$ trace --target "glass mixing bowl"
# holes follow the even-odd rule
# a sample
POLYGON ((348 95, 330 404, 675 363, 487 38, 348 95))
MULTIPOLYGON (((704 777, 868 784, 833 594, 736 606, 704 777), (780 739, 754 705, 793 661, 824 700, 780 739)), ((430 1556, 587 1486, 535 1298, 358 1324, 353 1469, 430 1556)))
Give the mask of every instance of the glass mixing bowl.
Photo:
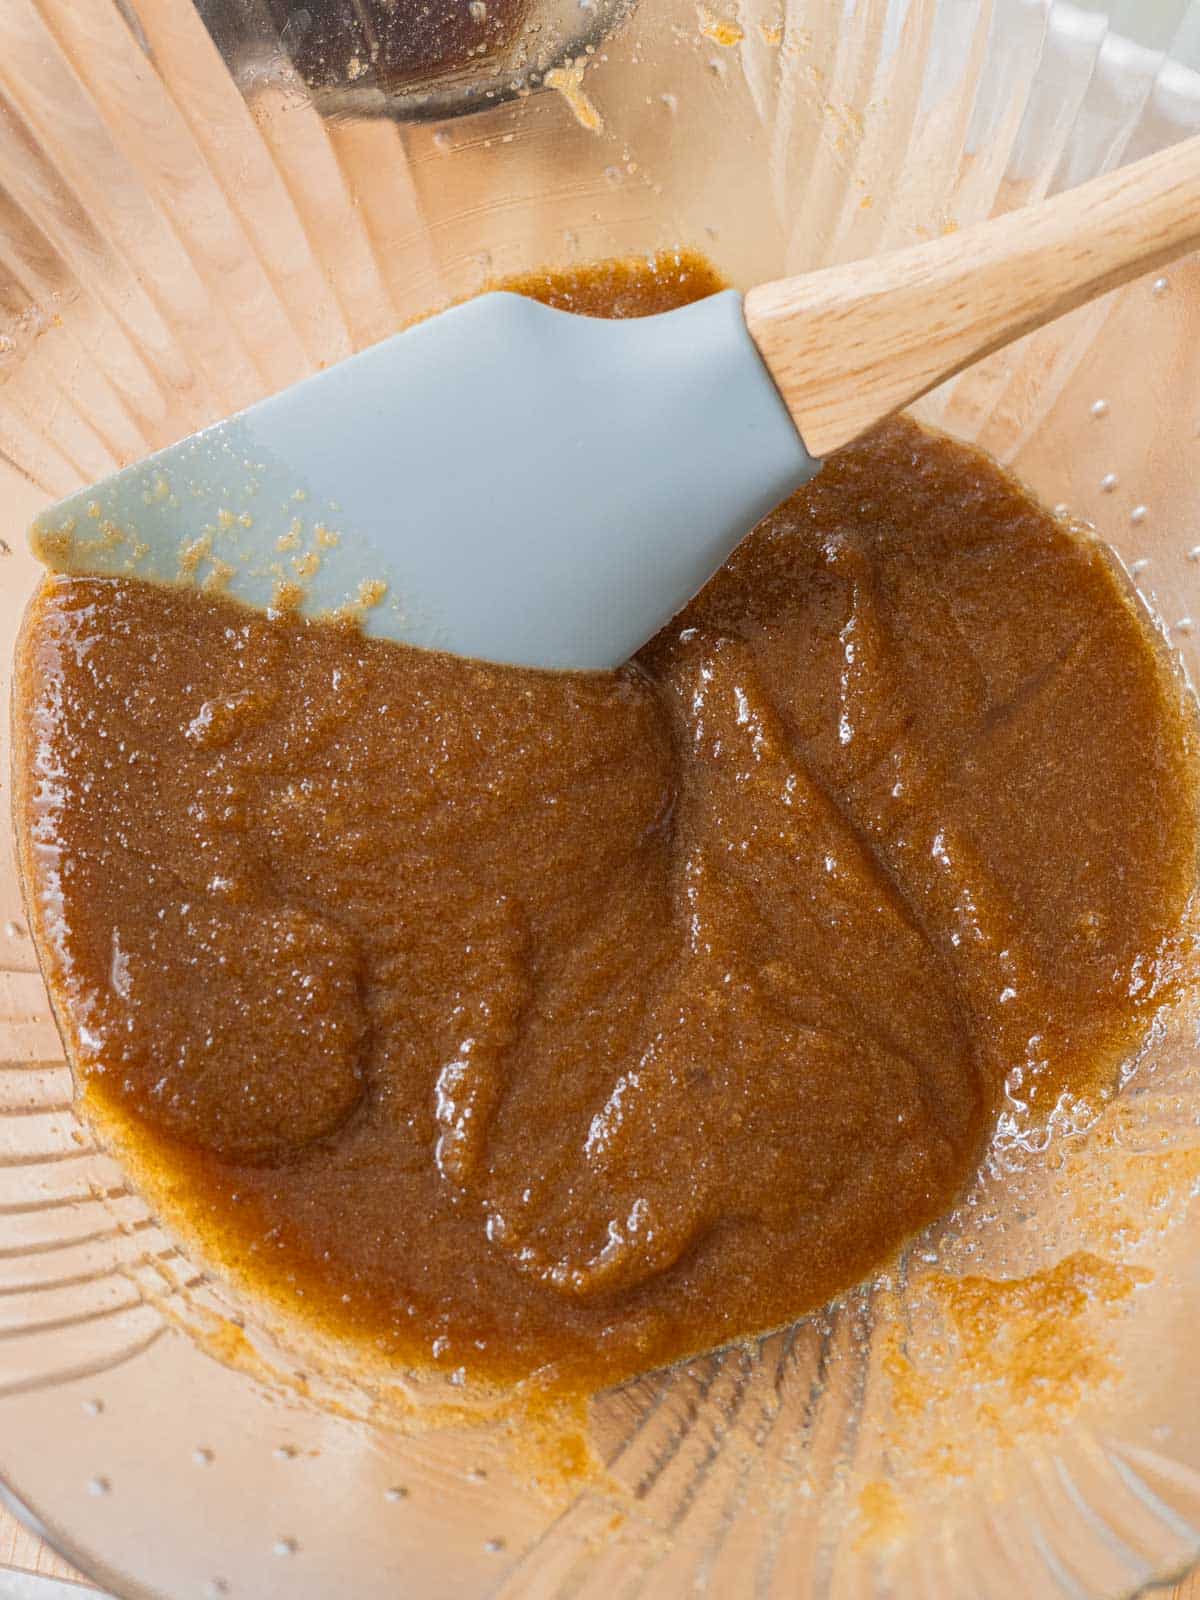
MULTIPOLYGON (((72 1088, 23 920, 6 827, 0 825, 0 1474, 47 1538, 113 1590, 137 1596, 575 1596, 1118 1596, 1177 1572, 1200 1552, 1200 1267, 1194 1202, 1200 1190, 1200 1019, 1188 1004, 1162 1017, 1112 1102, 1030 1110, 1015 1079, 992 1149, 963 1202, 875 1279, 788 1331, 598 1395, 585 1422, 608 1474, 572 1488, 549 1473, 536 1488, 503 1425, 465 1426, 405 1379, 357 1384, 316 1352, 289 1345, 178 1247, 72 1112, 72 1088)), ((337 94, 313 99, 262 6, 240 0, 194 9, 189 0, 0 0, 0 662, 6 676, 19 617, 35 575, 22 530, 37 504, 384 335, 406 319, 509 271, 684 244, 702 248, 737 284, 859 257, 1016 207, 1200 128, 1200 7, 1172 0, 1083 5, 1034 0, 641 0, 611 34, 580 21, 480 110, 404 122, 361 61, 337 94)), ((925 418, 1009 462, 1048 502, 1092 521, 1120 552, 1186 671, 1200 641, 1200 270, 1194 262, 1113 296, 971 370, 921 406, 925 418)))

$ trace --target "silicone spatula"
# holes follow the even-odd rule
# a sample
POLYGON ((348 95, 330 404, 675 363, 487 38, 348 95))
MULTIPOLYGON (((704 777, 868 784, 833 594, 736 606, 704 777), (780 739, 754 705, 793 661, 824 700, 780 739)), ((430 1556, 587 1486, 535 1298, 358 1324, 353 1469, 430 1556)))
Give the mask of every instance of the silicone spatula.
POLYGON ((200 585, 264 609, 288 601, 311 613, 355 611, 369 634, 500 662, 545 668, 606 669, 623 662, 697 591, 761 515, 816 473, 822 457, 988 351, 1200 243, 1200 136, 1047 201, 913 248, 633 321, 602 321, 562 313, 507 293, 490 293, 432 318, 52 507, 34 523, 33 548, 53 570, 200 585))

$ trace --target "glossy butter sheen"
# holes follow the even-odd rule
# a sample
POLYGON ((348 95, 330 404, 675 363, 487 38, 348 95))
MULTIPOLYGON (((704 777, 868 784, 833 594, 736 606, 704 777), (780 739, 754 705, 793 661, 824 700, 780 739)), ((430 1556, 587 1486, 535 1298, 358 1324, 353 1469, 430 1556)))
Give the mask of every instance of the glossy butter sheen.
MULTIPOLYGON (((55 1004, 93 1112, 153 1170, 176 1217, 257 1290, 390 1358, 503 1381, 537 1371, 592 1385, 791 1319, 855 1281, 950 1203, 971 1173, 1009 1085, 1043 1122, 1062 1095, 1102 1097, 1172 985, 1172 943, 1195 877, 1193 729, 1165 656, 1103 549, 1054 521, 984 458, 898 420, 833 460, 817 481, 765 520, 691 606, 620 673, 560 676, 480 665, 124 580, 57 580, 44 586, 25 626, 17 704, 20 839, 33 919, 55 1004)), ((714 287, 688 259, 520 283, 575 309, 637 314, 714 287)))

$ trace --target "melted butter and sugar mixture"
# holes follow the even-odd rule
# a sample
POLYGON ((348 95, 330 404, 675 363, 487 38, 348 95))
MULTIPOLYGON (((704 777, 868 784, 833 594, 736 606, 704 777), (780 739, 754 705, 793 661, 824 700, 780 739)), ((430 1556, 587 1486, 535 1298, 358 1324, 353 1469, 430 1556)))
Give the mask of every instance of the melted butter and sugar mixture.
MULTIPOLYGON (((1064 1094, 1100 1103, 1173 984, 1172 944, 1195 880, 1196 820, 1191 712, 1147 621, 1103 547, 1054 520, 984 457, 897 419, 830 461, 818 479, 763 522, 690 606, 620 672, 556 675, 486 665, 366 639, 347 626, 255 614, 219 599, 122 580, 47 579, 30 610, 21 646, 16 710, 19 835, 30 907, 50 988, 90 1114, 147 1173, 168 1216, 257 1292, 379 1357, 505 1382, 537 1370, 566 1384, 592 1386, 792 1319, 860 1278, 955 1200, 980 1158, 1009 1082, 1043 1122, 1064 1094)), ((523 278, 513 287, 594 315, 657 312, 718 286, 695 258, 523 278)))

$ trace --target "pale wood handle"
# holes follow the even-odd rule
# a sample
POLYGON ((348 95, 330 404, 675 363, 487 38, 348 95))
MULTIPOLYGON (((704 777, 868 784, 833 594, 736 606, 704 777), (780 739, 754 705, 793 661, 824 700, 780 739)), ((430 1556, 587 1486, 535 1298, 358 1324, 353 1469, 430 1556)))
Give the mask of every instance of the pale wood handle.
POLYGON ((811 455, 823 457, 982 356, 1126 281, 1200 245, 1200 135, 1043 202, 908 249, 752 289, 745 297, 745 320, 811 455))

